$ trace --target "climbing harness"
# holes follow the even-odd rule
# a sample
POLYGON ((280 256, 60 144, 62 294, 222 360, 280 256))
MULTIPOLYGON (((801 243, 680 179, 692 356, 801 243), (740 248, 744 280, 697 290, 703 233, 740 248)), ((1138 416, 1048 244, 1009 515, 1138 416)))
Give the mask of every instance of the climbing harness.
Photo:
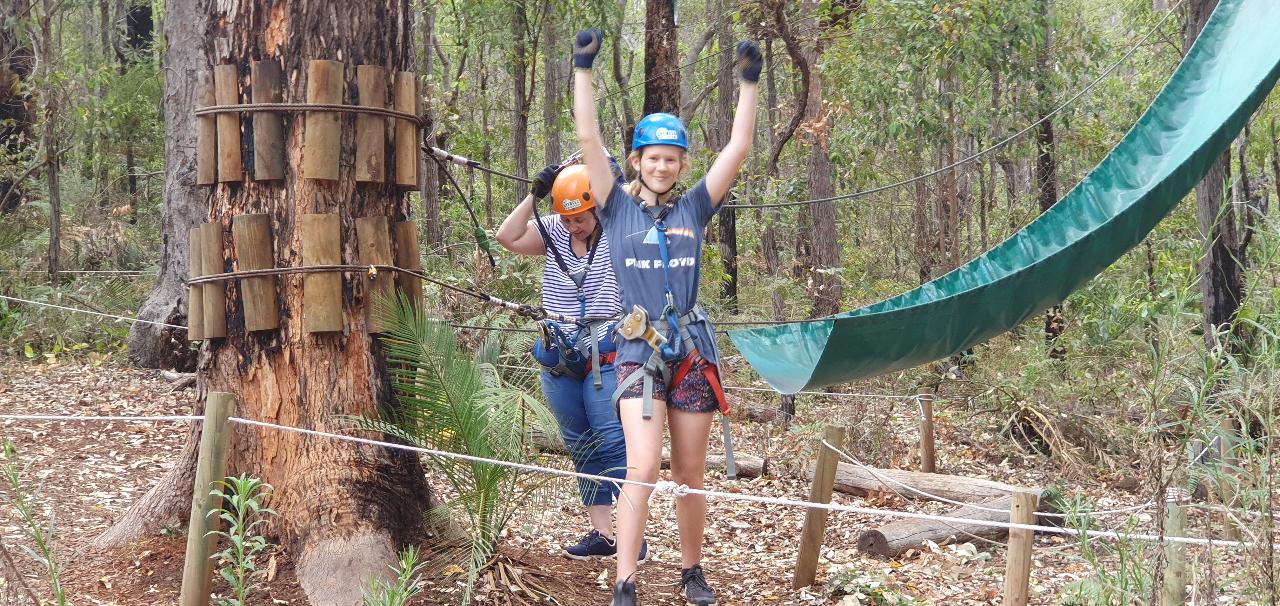
MULTIPOLYGON (((656 210, 638 201, 640 209, 654 222, 662 264, 666 304, 659 319, 650 320, 645 309, 637 305, 618 323, 617 330, 625 338, 631 340, 640 339, 649 344, 653 352, 639 370, 631 374, 616 387, 612 399, 615 410, 619 407, 622 394, 635 383, 643 380, 642 419, 652 419, 654 378, 661 376, 670 394, 691 371, 703 374, 716 398, 721 417, 722 437, 725 449, 727 477, 736 479, 736 472, 728 416, 730 408, 724 393, 717 366, 706 359, 698 350, 688 326, 693 323, 710 321, 702 308, 696 305, 688 312, 680 315, 676 308, 670 277, 670 257, 668 249, 666 217, 679 199, 656 210), (669 369, 668 363, 679 360, 674 373, 669 369)), ((710 345, 714 349, 714 341, 710 345)))

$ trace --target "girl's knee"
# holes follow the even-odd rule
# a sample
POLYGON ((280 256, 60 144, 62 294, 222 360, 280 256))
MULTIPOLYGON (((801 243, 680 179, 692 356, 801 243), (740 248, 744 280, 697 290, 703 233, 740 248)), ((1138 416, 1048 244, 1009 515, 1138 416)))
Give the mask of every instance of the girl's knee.
POLYGON ((652 484, 657 482, 659 474, 659 465, 655 464, 649 465, 629 466, 626 477, 627 480, 643 482, 652 484))
POLYGON ((681 470, 672 465, 672 481, 695 489, 703 489, 705 486, 705 474, 703 469, 696 472, 688 470, 681 470))

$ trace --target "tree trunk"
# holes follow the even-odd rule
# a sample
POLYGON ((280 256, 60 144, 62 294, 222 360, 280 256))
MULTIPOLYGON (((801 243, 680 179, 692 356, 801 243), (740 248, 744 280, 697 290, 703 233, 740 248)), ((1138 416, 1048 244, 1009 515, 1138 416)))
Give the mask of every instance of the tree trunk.
MULTIPOLYGON (((415 455, 278 431, 234 426, 228 473, 253 475, 275 486, 270 505, 277 513, 270 532, 297 555, 297 577, 311 604, 352 606, 361 602, 361 591, 372 577, 386 575, 397 548, 419 524, 428 498, 422 468, 415 455)), ((236 395, 236 416, 323 431, 344 431, 343 416, 373 416, 393 405, 380 343, 368 333, 366 314, 373 294, 361 275, 342 275, 342 333, 308 333, 303 330, 304 307, 302 278, 277 277, 282 322, 278 331, 245 334, 236 281, 227 286, 228 338, 206 341, 199 365, 200 391, 225 391, 236 395)), ((284 103, 305 102, 309 60, 343 58, 343 103, 355 103, 355 65, 377 65, 397 72, 411 64, 411 39, 407 0, 382 0, 374 4, 325 1, 303 5, 247 0, 228 15, 206 6, 210 38, 193 40, 194 48, 226 47, 228 60, 246 76, 250 60, 280 61, 283 74, 298 74, 281 85, 284 103)), ((302 266, 301 214, 330 213, 341 217, 341 263, 360 263, 368 257, 356 248, 356 218, 385 217, 392 223, 408 218, 408 196, 389 184, 356 183, 350 159, 354 153, 354 137, 349 127, 341 138, 341 170, 338 181, 307 180, 300 173, 305 116, 286 121, 286 173, 283 182, 224 183, 212 188, 212 217, 230 250, 229 226, 236 215, 267 211, 272 217, 274 255, 278 266, 302 266)), ((356 121, 344 115, 339 124, 350 125, 356 121)), ((155 504, 143 501, 134 507, 146 509, 155 504)), ((179 492, 156 490, 163 497, 179 492)), ((232 267, 227 254, 224 270, 232 267)))
POLYGON ((544 164, 558 163, 563 156, 560 136, 561 130, 557 118, 560 111, 565 90, 567 67, 567 56, 560 43, 563 39, 556 28, 558 10, 550 0, 546 5, 542 17, 542 47, 544 72, 543 79, 542 132, 544 147, 544 164))
MULTIPOLYGON (((518 0, 512 3, 512 35, 514 39, 514 49, 511 74, 514 86, 515 105, 513 115, 513 150, 515 161, 515 174, 525 178, 528 174, 528 127, 530 98, 528 92, 529 84, 527 79, 529 70, 528 47, 528 24, 525 0, 518 0)), ((521 200, 528 194, 528 184, 521 181, 515 181, 515 200, 521 200)), ((489 224, 493 224, 492 202, 486 197, 486 214, 489 224)))
MULTIPOLYGON (((1044 119, 1035 129, 1036 158, 1034 175, 1039 209, 1041 213, 1047 211, 1057 202, 1059 189, 1054 128, 1052 119, 1044 119)), ((1050 16, 1050 0, 1041 0, 1040 15, 1043 20, 1044 38, 1037 52, 1037 75, 1034 82, 1041 115, 1046 115, 1053 107, 1048 82, 1052 57, 1053 30, 1050 16)), ((1045 344, 1049 349, 1049 355, 1052 359, 1063 360, 1067 355, 1066 348, 1057 341, 1066 329, 1062 305, 1054 305, 1045 312, 1043 329, 1045 344)))
MULTIPOLYGON (((33 50, 23 39, 21 21, 0 22, 0 150, 15 158, 28 146, 32 134, 32 116, 28 108, 28 95, 22 91, 22 80, 31 75, 33 66, 33 50)), ((0 178, 0 214, 17 208, 23 200, 23 176, 0 178)), ((27 0, 16 0, 12 3, 14 14, 25 14, 27 10, 27 0)))
MULTIPOLYGON (((436 115, 434 109, 434 67, 436 3, 428 3, 423 11, 414 13, 422 18, 423 53, 420 65, 422 74, 426 76, 421 96, 423 112, 429 122, 424 127, 427 132, 424 143, 428 147, 438 147, 436 115)), ((441 181, 439 172, 440 167, 423 153, 419 171, 421 182, 419 190, 422 202, 423 214, 422 220, 425 225, 426 243, 427 249, 435 249, 443 244, 444 238, 440 214, 440 197, 441 181)), ((449 66, 444 65, 444 76, 447 82, 449 66)))
MULTIPOLYGON (((733 56, 728 51, 733 45, 728 19, 720 19, 715 28, 720 51, 716 83, 717 101, 710 107, 707 135, 709 149, 718 153, 728 142, 732 127, 732 100, 736 91, 733 76, 733 56)), ((723 287, 722 295, 730 312, 736 314, 738 310, 738 291, 739 283, 736 208, 722 206, 718 216, 719 243, 727 279, 723 287)), ((727 3, 723 0, 707 0, 707 14, 721 14, 727 10, 727 3)), ((728 192, 724 201, 731 204, 735 197, 733 192, 728 192)))
POLYGON ((680 110, 680 76, 678 60, 678 32, 675 22, 675 0, 648 0, 646 4, 645 37, 645 89, 643 109, 643 115, 660 112, 678 114, 680 110))
MULTIPOLYGON (((1196 214, 1201 237, 1208 243, 1199 264, 1205 345, 1211 352, 1220 346, 1230 352, 1232 345, 1229 339, 1220 341, 1219 333, 1232 328, 1233 322, 1244 296, 1244 283, 1242 263, 1244 251, 1240 250, 1241 234, 1237 212, 1229 203, 1230 195, 1224 195, 1230 175, 1230 150, 1212 164, 1204 178, 1196 187, 1196 214)), ((1189 5, 1188 20, 1184 28, 1184 53, 1189 49, 1217 4, 1217 0, 1194 0, 1189 5)))
MULTIPOLYGON (((629 90, 629 85, 633 55, 630 51, 627 56, 627 69, 624 71, 621 42, 622 36, 611 36, 613 54, 612 73, 619 90, 629 90)), ((631 133, 636 123, 636 119, 629 100, 628 95, 616 95, 620 106, 623 120, 620 135, 624 150, 624 157, 631 153, 631 133)), ((634 178, 634 172, 629 162, 620 162, 628 178, 634 178)), ((619 14, 625 15, 628 0, 619 0, 619 14)))
MULTIPOLYGON (((44 151, 44 168, 49 208, 49 238, 47 255, 50 282, 57 285, 60 266, 61 204, 60 179, 60 154, 57 129, 60 109, 60 92, 58 86, 49 86, 42 91, 43 116, 45 121, 42 136, 44 151)), ((41 62, 41 74, 47 80, 51 79, 56 53, 54 47, 56 43, 53 35, 54 3, 50 0, 42 0, 41 10, 36 17, 38 32, 33 32, 41 62)))
MULTIPOLYGON (((809 34, 815 41, 806 58, 811 71, 808 86, 807 103, 805 107, 805 131, 810 153, 807 164, 808 178, 808 197, 813 198, 826 198, 835 195, 829 153, 831 115, 823 112, 822 74, 819 68, 823 45, 819 35, 820 31, 817 0, 807 0, 801 7, 807 16, 809 34)), ((813 302, 810 315, 815 318, 839 313, 843 287, 838 273, 841 254, 835 205, 832 201, 801 206, 801 213, 809 216, 804 220, 811 228, 812 241, 809 247, 810 258, 805 262, 809 267, 812 286, 813 302)))
MULTIPOLYGON (((163 234, 159 268, 154 288, 142 304, 137 316, 143 320, 183 326, 187 321, 189 230, 207 218, 207 190, 197 186, 195 173, 196 121, 193 114, 199 83, 205 76, 210 64, 202 53, 212 0, 175 0, 166 5, 167 18, 163 22, 164 50, 164 92, 162 104, 165 133, 164 207, 162 214, 163 234)), ((129 359, 133 365, 148 368, 171 368, 186 371, 194 370, 198 352, 192 349, 185 330, 135 322, 130 329, 127 342, 129 359)))

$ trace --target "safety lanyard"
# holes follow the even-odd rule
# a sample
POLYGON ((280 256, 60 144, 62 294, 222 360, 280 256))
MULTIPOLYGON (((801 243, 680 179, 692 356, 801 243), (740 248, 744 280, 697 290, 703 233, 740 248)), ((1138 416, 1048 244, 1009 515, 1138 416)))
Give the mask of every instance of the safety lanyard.
POLYGON ((673 202, 664 206, 655 214, 648 205, 638 202, 642 210, 653 222, 656 231, 664 279, 664 293, 666 305, 661 314, 666 318, 668 325, 667 341, 661 346, 661 355, 668 360, 674 360, 683 356, 683 341, 680 337, 680 329, 670 276, 670 257, 668 248, 666 216, 679 200, 673 202))

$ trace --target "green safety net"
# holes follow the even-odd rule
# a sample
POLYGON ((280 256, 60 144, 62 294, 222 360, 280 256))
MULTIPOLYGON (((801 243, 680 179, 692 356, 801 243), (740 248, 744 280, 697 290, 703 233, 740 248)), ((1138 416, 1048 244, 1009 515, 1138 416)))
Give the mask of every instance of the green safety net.
POLYGON ((775 389, 786 394, 900 370, 947 357, 1004 332, 1063 300, 1141 241, 1196 184, 1228 146, 1273 87, 1280 72, 1280 0, 1221 0, 1188 55, 1138 122, 1096 168, 1054 206, 1016 234, 974 260, 915 289, 867 307, 808 322, 731 331, 732 340, 753 368, 775 389))

